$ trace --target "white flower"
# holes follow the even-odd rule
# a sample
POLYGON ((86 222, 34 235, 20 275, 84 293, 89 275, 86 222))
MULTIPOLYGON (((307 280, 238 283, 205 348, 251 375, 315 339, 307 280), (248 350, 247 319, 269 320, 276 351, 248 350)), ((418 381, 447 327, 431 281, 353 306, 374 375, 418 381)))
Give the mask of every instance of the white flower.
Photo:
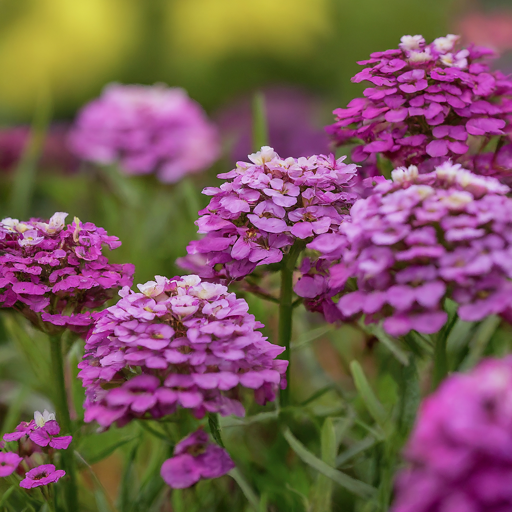
POLYGON ((278 156, 272 147, 267 146, 263 146, 260 151, 249 155, 248 157, 254 164, 258 165, 262 165, 265 163, 270 161, 278 156))
POLYGON ((218 284, 203 282, 198 285, 192 288, 188 293, 201 299, 211 299, 214 297, 227 293, 227 287, 218 284))
POLYGON ((392 179, 395 183, 402 183, 406 181, 411 181, 418 177, 419 174, 417 166, 412 165, 407 168, 403 167, 400 167, 392 171, 391 175, 392 179))
POLYGON ((47 422, 51 421, 55 421, 56 419, 55 413, 51 413, 47 410, 45 409, 42 413, 38 411, 35 411, 34 415, 34 419, 36 424, 39 428, 44 426, 47 422))
POLYGON ((420 35, 410 36, 412 35, 404 35, 401 39, 401 43, 398 45, 401 49, 406 51, 419 50, 424 43, 425 43, 425 39, 420 35))
POLYGON ((443 54, 452 51, 456 43, 461 37, 453 34, 449 34, 445 37, 440 37, 434 40, 433 43, 434 49, 438 52, 443 54))
POLYGON ((21 247, 26 246, 32 246, 37 245, 44 240, 44 237, 40 236, 37 230, 28 230, 23 233, 23 238, 18 240, 18 243, 21 247))
POLYGON ((467 58, 469 55, 469 51, 465 49, 460 51, 456 54, 448 53, 440 57, 441 62, 447 66, 452 67, 456 67, 462 69, 466 68, 468 66, 468 62, 467 58))
POLYGON ((188 287, 195 286, 201 282, 201 278, 196 275, 185 275, 187 276, 182 276, 182 280, 181 281, 177 281, 176 283, 178 287, 188 287))
POLYGON ((149 297, 156 297, 160 295, 164 292, 165 286, 168 280, 162 276, 155 276, 156 281, 149 281, 143 284, 138 284, 137 286, 140 292, 149 297))
POLYGON ((26 224, 22 223, 17 219, 9 218, 4 218, 0 223, 11 232, 15 232, 23 233, 29 229, 31 227, 26 224))
POLYGON ((431 53, 430 48, 426 47, 424 51, 412 51, 408 56, 408 61, 412 63, 417 63, 426 62, 434 59, 433 55, 431 53))

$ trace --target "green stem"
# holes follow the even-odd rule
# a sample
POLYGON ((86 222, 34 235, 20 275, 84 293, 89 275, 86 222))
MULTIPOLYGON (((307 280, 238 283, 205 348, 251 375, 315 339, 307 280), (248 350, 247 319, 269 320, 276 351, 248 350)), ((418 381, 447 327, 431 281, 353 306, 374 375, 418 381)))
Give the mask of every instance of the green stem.
POLYGON ((434 357, 434 365, 433 376, 432 389, 436 389, 446 376, 448 374, 447 347, 447 337, 443 331, 442 331, 438 337, 435 344, 434 357))
POLYGON ((290 345, 292 333, 293 299, 293 273, 295 269, 298 258, 303 247, 301 244, 295 244, 287 255, 283 258, 281 272, 281 287, 279 305, 279 344, 286 349, 280 357, 290 360, 286 373, 287 387, 281 390, 280 397, 280 403, 283 408, 290 404, 290 378, 291 356, 290 345))
MULTIPOLYGON (((68 399, 66 391, 64 372, 64 364, 62 350, 61 334, 50 335, 52 372, 55 380, 55 402, 57 414, 57 419, 63 431, 62 434, 72 435, 72 426, 68 404, 68 399)), ((73 442, 68 449, 62 452, 63 465, 67 475, 65 491, 67 507, 68 512, 73 512, 78 511, 78 503, 75 462, 73 454, 73 442)))

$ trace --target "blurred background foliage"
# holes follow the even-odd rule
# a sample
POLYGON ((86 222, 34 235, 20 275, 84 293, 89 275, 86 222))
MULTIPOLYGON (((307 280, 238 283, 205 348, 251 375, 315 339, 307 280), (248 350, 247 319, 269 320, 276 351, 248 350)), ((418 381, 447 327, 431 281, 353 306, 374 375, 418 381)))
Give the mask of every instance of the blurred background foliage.
MULTIPOLYGON (((210 171, 189 177, 172 186, 160 184, 153 176, 124 177, 114 168, 96 168, 82 164, 77 170, 56 169, 39 157, 43 136, 53 122, 71 122, 80 106, 98 95, 107 82, 152 84, 158 82, 185 88, 216 120, 229 105, 242 105, 257 90, 279 86, 301 91, 297 98, 315 97, 319 127, 332 121, 331 110, 360 94, 363 88, 349 81, 358 69, 356 61, 365 59, 372 52, 396 47, 402 34, 423 34, 427 40, 459 30, 479 44, 490 44, 506 52, 512 49, 512 17, 507 0, 373 0, 0 0, 0 127, 31 123, 35 129, 14 172, 0 177, 0 216, 47 217, 60 210, 101 225, 124 243, 113 255, 116 262, 135 262, 137 269, 135 282, 144 282, 156 274, 171 276, 179 272, 173 261, 184 254, 187 243, 196 236, 195 218, 208 199, 200 194, 201 187, 216 185, 215 174, 233 168, 226 141, 223 158, 210 171), (500 31, 485 21, 489 16, 501 19, 500 31)), ((322 453, 320 440, 325 418, 334 418, 335 450, 341 450, 335 465, 367 481, 378 481, 375 461, 384 456, 361 398, 357 396, 348 366, 358 359, 382 403, 397 415, 405 402, 419 398, 400 396, 404 379, 414 378, 391 352, 373 336, 350 324, 337 330, 298 307, 292 351, 294 372, 291 383, 296 402, 304 405, 290 420, 295 434, 315 453, 322 453)), ((150 477, 166 455, 159 443, 135 424, 121 431, 114 429, 98 437, 89 425, 79 446, 83 457, 92 463, 96 476, 85 468, 81 475, 91 489, 90 510, 112 510, 107 504, 121 489, 118 510, 147 511, 163 485, 150 477), (123 463, 137 461, 139 465, 129 466, 121 476, 123 463), (96 477, 101 481, 107 495, 98 492, 96 477)), ((223 423, 227 446, 235 460, 272 511, 305 510, 325 483, 292 452, 270 418, 248 425, 228 417, 223 423)), ((48 362, 37 333, 5 312, 0 323, 0 432, 6 432, 38 408, 49 407, 47 386, 48 362)), ((222 478, 172 496, 174 511, 243 510, 247 503, 232 480, 222 478)), ((266 325, 264 333, 274 340, 278 325, 274 307, 239 290, 249 303, 252 313, 266 325)), ((333 511, 353 510, 354 497, 339 487, 333 488, 333 511)), ((486 350, 477 344, 476 349, 496 354, 510 352, 510 336, 493 335, 486 350)), ((76 412, 80 418, 83 394, 71 374, 76 412)), ((473 349, 453 346, 453 368, 473 349)), ((76 343, 69 354, 70 367, 76 366, 81 349, 76 343)), ((272 410, 248 405, 250 415, 272 410)), ((419 374, 429 363, 418 355, 419 374)), ((469 326, 465 337, 476 336, 474 326, 469 326)), ((428 390, 430 384, 420 379, 417 387, 428 390)), ((0 163, 8 156, 0 144, 0 163)), ((268 286, 276 292, 277 284, 270 280, 268 286)), ((402 418, 408 428, 413 418, 402 418)))

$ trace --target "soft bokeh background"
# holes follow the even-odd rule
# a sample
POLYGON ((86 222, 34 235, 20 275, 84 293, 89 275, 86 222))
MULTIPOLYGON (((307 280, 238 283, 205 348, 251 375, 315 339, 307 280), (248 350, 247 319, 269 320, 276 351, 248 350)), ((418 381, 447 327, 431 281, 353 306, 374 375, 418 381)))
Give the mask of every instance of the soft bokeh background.
MULTIPOLYGON (((374 51, 396 47, 402 34, 423 34, 428 41, 449 32, 462 33, 465 40, 490 45, 503 52, 501 67, 512 72, 512 7, 507 0, 303 0, 0 0, 0 127, 31 124, 45 127, 50 121, 62 123, 51 128, 58 135, 83 104, 97 96, 107 82, 152 84, 158 82, 185 88, 226 131, 224 155, 213 169, 170 186, 160 185, 153 177, 124 178, 114 172, 101 173, 71 160, 58 170, 51 159, 38 159, 37 137, 27 152, 27 128, 21 127, 0 140, 0 168, 7 168, 16 156, 11 154, 17 143, 25 148, 25 166, 18 166, 19 197, 31 198, 24 206, 13 193, 14 169, 4 181, 0 169, 0 216, 49 216, 55 211, 66 211, 104 227, 124 242, 113 258, 137 264, 136 283, 158 274, 171 276, 179 271, 174 264, 176 257, 184 255, 187 242, 194 237, 197 212, 207 199, 199 193, 202 187, 216 184, 215 173, 232 168, 233 160, 249 149, 250 132, 245 133, 246 146, 240 147, 229 131, 238 115, 244 117, 245 129, 250 130, 250 100, 256 89, 266 92, 270 129, 294 146, 301 145, 288 130, 297 129, 307 116, 318 132, 300 132, 311 141, 322 134, 321 127, 333 121, 330 111, 360 94, 363 88, 349 81, 358 69, 356 62, 374 51), (24 187, 33 187, 29 194, 24 194, 24 187)), ((396 362, 370 338, 351 326, 336 331, 298 308, 293 353, 296 379, 292 384, 298 402, 329 385, 333 390, 303 412, 312 416, 297 427, 311 450, 318 450, 318 430, 324 417, 348 414, 345 396, 354 392, 347 365, 354 359, 360 360, 384 403, 394 403, 398 389, 390 375, 398 373, 396 362)), ((44 370, 45 366, 44 340, 8 315, 3 315, 0 331, 0 432, 7 431, 36 408, 45 406, 44 370), (34 353, 39 366, 33 366, 34 353)), ((241 429, 225 424, 228 446, 237 447, 234 458, 246 471, 253 466, 252 486, 267 489, 269 502, 279 504, 270 510, 302 510, 303 496, 308 495, 311 476, 293 457, 287 445, 274 437, 274 424, 241 429)), ((142 432, 133 426, 120 432, 113 430, 80 447, 87 459, 92 461, 118 439, 128 439, 124 452, 117 452, 93 467, 112 498, 121 484, 123 461, 136 459, 132 440, 142 446, 138 479, 144 482, 144 468, 164 456, 153 438, 141 440, 142 432)), ((234 491, 231 480, 202 484, 186 510, 243 510, 245 499, 234 491)), ((252 312, 266 324, 265 333, 272 338, 277 329, 274 307, 248 296, 252 312)), ((336 489, 336 510, 353 511, 351 496, 336 489)), ((357 431, 340 440, 347 450, 367 434, 357 431)), ((356 473, 372 470, 364 459, 350 468, 356 473)), ((58 155, 65 139, 56 137, 52 155, 58 155)), ((509 351, 508 340, 493 340, 505 352, 509 351)), ((80 388, 75 389, 78 412, 81 399, 80 388)), ((78 347, 70 356, 79 357, 78 347)))

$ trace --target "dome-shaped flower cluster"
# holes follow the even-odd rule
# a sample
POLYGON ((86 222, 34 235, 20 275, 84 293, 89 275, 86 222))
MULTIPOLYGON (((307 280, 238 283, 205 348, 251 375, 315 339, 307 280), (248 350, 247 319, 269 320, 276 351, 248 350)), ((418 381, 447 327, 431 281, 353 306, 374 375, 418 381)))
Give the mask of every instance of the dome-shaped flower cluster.
POLYGON ((79 376, 86 388, 85 419, 89 422, 95 420, 104 427, 116 422, 121 425, 133 418, 148 417, 158 418, 173 413, 178 406, 192 411, 198 418, 208 412, 218 412, 223 415, 244 415, 244 409, 240 401, 240 387, 254 389, 256 400, 261 404, 274 400, 278 388, 286 386, 285 375, 288 361, 274 359, 285 350, 267 341, 257 329, 263 327, 248 311, 248 306, 244 299, 238 299, 222 285, 203 282, 196 275, 168 279, 157 275, 155 280, 139 286, 140 294, 124 288, 120 294, 122 298, 117 304, 98 314, 97 322, 87 339, 79 376))
POLYGON ((220 149, 217 130, 207 118, 200 105, 188 97, 187 92, 179 88, 169 88, 159 84, 152 86, 111 84, 107 86, 101 96, 84 107, 79 114, 70 136, 70 146, 77 155, 85 160, 103 164, 110 164, 118 162, 122 170, 129 174, 145 174, 156 172, 158 179, 165 183, 174 183, 187 174, 201 171, 207 168, 217 159, 220 149))
POLYGON ((404 453, 410 467, 400 474, 397 482, 396 497, 391 512, 503 512, 512 509, 512 488, 510 484, 512 474, 512 358, 508 357, 504 360, 486 359, 469 374, 455 374, 442 383, 439 389, 422 403, 412 436, 404 453))
POLYGON ((161 469, 161 476, 168 485, 173 488, 186 488, 192 486, 202 479, 206 479, 217 478, 226 474, 235 467, 235 465, 226 450, 215 444, 210 440, 208 434, 201 429, 199 429, 176 444, 173 457, 164 462, 161 469))
POLYGON ((0 221, 0 307, 15 308, 31 320, 34 325, 47 332, 62 330, 66 327, 79 332, 86 332, 93 322, 90 310, 100 307, 122 287, 131 284, 135 266, 129 264, 110 264, 102 252, 104 244, 113 250, 122 244, 117 237, 107 235, 105 230, 90 223, 82 223, 76 217, 70 225, 65 224, 66 213, 58 212, 47 222, 37 218, 21 222, 16 219, 7 218, 0 221))
POLYGON ((447 161, 430 173, 419 175, 417 167, 401 168, 392 171, 393 180, 381 180, 370 197, 358 200, 351 209, 351 222, 343 222, 337 235, 324 235, 310 244, 311 248, 321 251, 325 259, 337 262, 330 269, 330 286, 337 292, 344 286, 348 278, 355 278, 358 290, 342 295, 337 306, 343 315, 365 314, 368 321, 384 320, 384 330, 393 335, 402 335, 412 330, 427 333, 436 333, 446 321, 447 315, 443 308, 444 297, 449 297, 459 304, 458 314, 462 320, 478 321, 489 315, 501 313, 512 305, 512 200, 506 196, 509 189, 494 178, 478 176, 447 161))
POLYGON ((349 142, 364 141, 352 151, 352 160, 364 163, 372 176, 377 154, 383 154, 395 166, 418 165, 420 172, 433 170, 432 163, 427 157, 435 157, 438 163, 449 158, 467 165, 465 156, 470 150, 470 145, 474 146, 472 153, 481 151, 491 137, 509 132, 508 119, 512 110, 512 81, 498 71, 492 73, 484 59, 493 55, 490 49, 475 47, 459 50, 455 48, 460 37, 452 35, 438 38, 428 45, 420 35, 402 37, 399 48, 371 54, 370 59, 358 63, 369 66, 354 76, 352 82, 368 81, 374 86, 364 90, 364 97, 353 99, 346 107, 334 110, 337 122, 327 128, 339 145, 349 142))
POLYGON ((200 256, 204 258, 200 275, 205 278, 222 277, 229 279, 238 279, 250 274, 257 266, 280 262, 284 252, 297 241, 310 241, 320 234, 336 231, 356 197, 349 188, 356 173, 356 166, 343 164, 344 158, 337 159, 332 155, 282 159, 269 147, 263 147, 261 151, 248 156, 252 163, 238 162, 235 170, 217 176, 225 181, 219 188, 209 187, 202 192, 213 197, 208 206, 199 212, 201 216, 196 223, 199 227, 199 232, 208 235, 202 239, 191 242, 187 249, 189 256, 178 260, 180 265, 191 270, 198 270, 196 263, 200 256))

